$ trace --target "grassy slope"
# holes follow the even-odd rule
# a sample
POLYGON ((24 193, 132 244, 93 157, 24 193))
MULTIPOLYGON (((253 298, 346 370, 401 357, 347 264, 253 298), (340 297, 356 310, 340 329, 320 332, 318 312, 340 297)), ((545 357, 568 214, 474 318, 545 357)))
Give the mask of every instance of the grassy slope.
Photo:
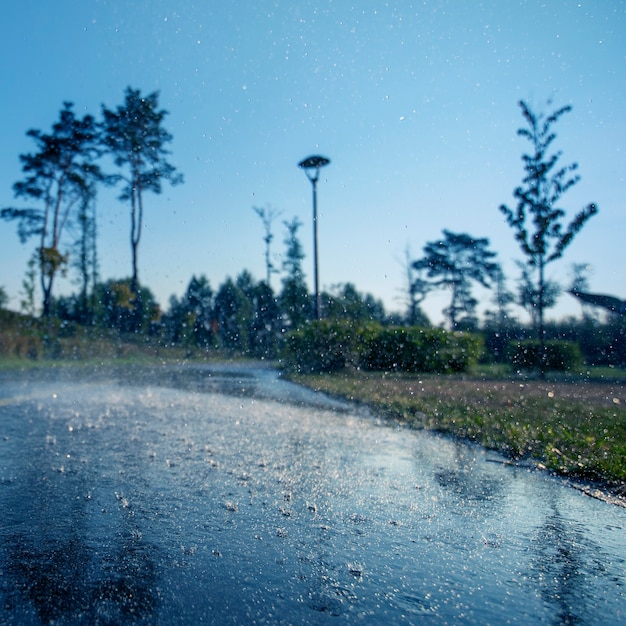
POLYGON ((495 378, 378 373, 347 371, 337 374, 293 376, 293 380, 317 390, 366 404, 382 414, 420 428, 430 429, 469 439, 518 459, 531 456, 550 469, 566 475, 607 481, 616 493, 626 493, 626 380, 609 382, 515 380, 495 378))

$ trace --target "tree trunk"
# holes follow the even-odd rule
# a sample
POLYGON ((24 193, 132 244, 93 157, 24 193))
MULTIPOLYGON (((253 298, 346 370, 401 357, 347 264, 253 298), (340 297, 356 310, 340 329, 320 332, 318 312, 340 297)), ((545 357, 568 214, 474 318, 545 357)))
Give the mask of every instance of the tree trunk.
POLYGON ((43 297, 42 306, 42 317, 46 319, 50 318, 52 312, 51 309, 51 297, 53 282, 54 275, 47 277, 42 270, 41 277, 41 285, 43 297))
POLYGON ((131 248, 131 260, 132 264, 131 285, 130 284, 131 290, 135 295, 137 293, 138 285, 137 257, 138 239, 137 231, 138 229, 136 191, 132 189, 131 194, 131 234, 130 238, 131 248))
POLYGON ((143 209, 140 183, 137 176, 135 188, 131 194, 132 210, 131 244, 132 250, 132 274, 130 287, 134 298, 134 319, 133 326, 135 332, 139 331, 143 323, 143 304, 140 291, 138 276, 138 247, 141 235, 143 209))
POLYGON ((541 379, 545 379, 547 359, 545 340, 544 315, 544 291, 545 287, 544 270, 544 260, 543 255, 540 255, 539 260, 539 283, 538 316, 538 327, 540 351, 539 359, 540 375, 541 379))

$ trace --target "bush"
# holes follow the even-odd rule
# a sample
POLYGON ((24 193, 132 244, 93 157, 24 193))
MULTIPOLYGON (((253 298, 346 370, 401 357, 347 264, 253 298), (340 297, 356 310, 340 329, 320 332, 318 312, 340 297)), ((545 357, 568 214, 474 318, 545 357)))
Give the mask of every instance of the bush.
POLYGON ((389 371, 394 370, 409 370, 419 357, 416 350, 416 346, 409 335, 408 329, 400 327, 382 328, 363 342, 362 350, 357 364, 364 369, 389 371))
POLYGON ((482 349, 482 342, 480 337, 466 333, 453 333, 440 329, 413 327, 394 327, 381 329, 377 335, 371 338, 363 350, 358 364, 365 369, 392 371, 392 370, 414 372, 460 372, 465 371, 478 360, 482 349))
POLYGON ((349 322, 330 321, 324 320, 310 323, 302 328, 290 333, 287 337, 282 356, 286 365, 299 372, 308 373, 328 372, 340 370, 350 361, 355 329, 353 324, 349 322))
POLYGON ((438 356, 437 371, 452 372, 465 372, 479 361, 483 351, 483 338, 479 335, 463 332, 454 332, 446 334, 444 345, 439 349, 438 356))
MULTIPOLYGON (((544 370, 567 371, 579 369, 584 365, 581 349, 576 342, 554 340, 545 342, 545 355, 544 370)), ((541 346, 539 341, 531 340, 518 342, 514 341, 509 344, 509 360, 513 366, 523 369, 541 369, 541 346)))
POLYGON ((5 357, 16 357, 23 358, 38 359, 42 357, 44 350, 44 344, 38 321, 14 312, 6 310, 0 310, 0 356, 5 357))
POLYGON ((0 336, 0 356, 5 357, 12 357, 27 358, 36 360, 43 356, 43 343, 40 337, 33 335, 23 335, 17 334, 13 335, 2 333, 0 336))
POLYGON ((466 333, 452 333, 439 329, 412 327, 383 327, 377 323, 357 325, 349 321, 325 321, 311 323, 303 328, 288 335, 283 352, 283 359, 286 365, 299 372, 308 373, 337 371, 349 364, 368 370, 423 372, 464 372, 479 359, 482 348, 482 341, 480 337, 466 333))

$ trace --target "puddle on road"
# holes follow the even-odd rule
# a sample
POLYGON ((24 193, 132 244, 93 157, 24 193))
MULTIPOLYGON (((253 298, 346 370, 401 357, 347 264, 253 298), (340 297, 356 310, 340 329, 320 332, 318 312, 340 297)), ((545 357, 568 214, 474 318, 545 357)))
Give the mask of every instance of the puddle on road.
POLYGON ((443 438, 378 424, 371 418, 242 395, 226 395, 152 386, 148 388, 93 383, 40 385, 25 402, 0 406, 0 510, 7 512, 0 523, 1 624, 74 623, 238 624, 245 623, 503 623, 616 623, 626 619, 626 511, 588 498, 540 472, 487 462, 493 454, 443 438))

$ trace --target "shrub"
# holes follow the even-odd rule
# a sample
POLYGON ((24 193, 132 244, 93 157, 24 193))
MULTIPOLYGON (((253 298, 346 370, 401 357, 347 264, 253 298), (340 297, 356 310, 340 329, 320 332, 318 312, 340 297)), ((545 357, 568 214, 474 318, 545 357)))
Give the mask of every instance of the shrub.
POLYGON ((411 339, 407 328, 398 327, 383 328, 364 340, 358 363, 363 369, 378 370, 410 370, 418 357, 416 346, 411 339))
POLYGON ((413 327, 383 327, 377 323, 358 325, 350 321, 335 321, 325 320, 312 323, 288 335, 283 351, 283 360, 287 366, 304 373, 337 371, 349 364, 368 370, 423 372, 463 372, 478 361, 482 348, 482 338, 468 333, 453 333, 440 329, 413 327))
POLYGON ((483 351, 483 341, 482 336, 464 332, 453 332, 451 333, 446 333, 444 344, 440 349, 438 353, 439 358, 436 371, 453 372, 463 372, 467 370, 478 362, 483 351))
POLYGON ((349 322, 330 321, 324 320, 309 323, 300 329, 293 331, 287 336, 282 355, 285 364, 298 372, 309 373, 337 371, 345 367, 351 357, 352 348, 355 329, 353 324, 349 322))
MULTIPOLYGON (((583 366, 583 360, 582 353, 578 344, 574 342, 566 341, 553 340, 545 342, 545 359, 544 368, 548 370, 563 371, 575 370, 583 366)), ((509 344, 509 361, 516 367, 523 369, 537 369, 541 367, 541 347, 540 342, 533 340, 513 341, 509 344)))
POLYGON ((480 337, 466 333, 453 333, 440 329, 413 327, 392 327, 381 329, 377 335, 371 338, 362 352, 359 365, 365 369, 382 370, 389 371, 393 370, 413 372, 458 372, 465 371, 478 360, 482 347, 482 342, 480 337))
POLYGON ((35 335, 9 334, 4 332, 0 334, 0 356, 27 358, 36 360, 42 357, 43 353, 43 343, 40 337, 35 335))
POLYGON ((44 344, 38 321, 26 316, 7 310, 0 310, 0 356, 5 357, 15 357, 37 359, 42 357, 44 350, 44 344))

